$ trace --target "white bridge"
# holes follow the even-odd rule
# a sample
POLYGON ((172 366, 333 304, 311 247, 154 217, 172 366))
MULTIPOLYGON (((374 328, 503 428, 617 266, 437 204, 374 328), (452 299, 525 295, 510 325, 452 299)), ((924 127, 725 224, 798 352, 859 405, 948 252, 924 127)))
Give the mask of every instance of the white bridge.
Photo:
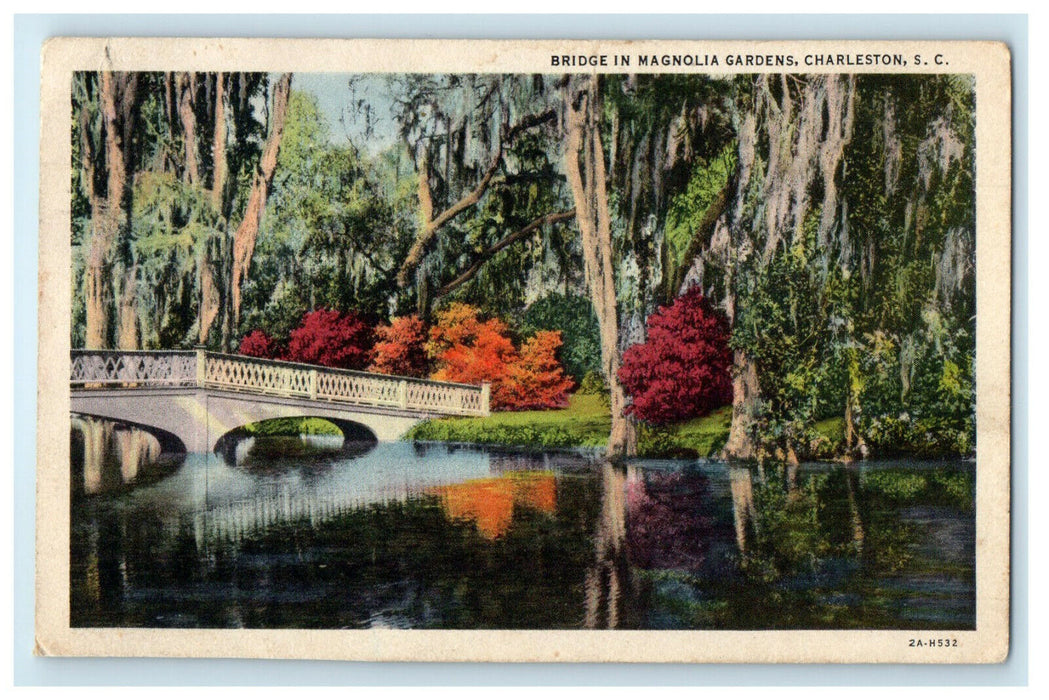
POLYGON ((247 424, 274 418, 319 417, 333 422, 350 439, 396 440, 419 421, 441 416, 483 416, 489 413, 490 386, 448 383, 269 360, 197 350, 185 351, 98 351, 74 350, 71 354, 71 413, 129 423, 155 434, 165 452, 212 452, 222 436, 247 424))

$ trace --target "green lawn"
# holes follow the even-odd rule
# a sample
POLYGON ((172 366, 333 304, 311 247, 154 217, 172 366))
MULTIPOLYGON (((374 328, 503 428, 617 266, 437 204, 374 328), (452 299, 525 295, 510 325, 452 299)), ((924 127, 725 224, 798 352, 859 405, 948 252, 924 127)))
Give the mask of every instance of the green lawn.
POLYGON ((570 398, 568 408, 557 410, 510 412, 498 412, 483 418, 445 418, 428 421, 416 426, 406 435, 406 439, 544 447, 602 447, 606 445, 611 423, 609 411, 599 395, 575 395, 570 398))
MULTIPOLYGON (((609 410, 601 396, 576 394, 570 397, 568 408, 557 410, 510 412, 498 412, 483 418, 446 418, 427 421, 416 426, 404 438, 410 440, 487 444, 541 448, 590 447, 597 448, 606 446, 611 424, 609 410)), ((731 406, 725 406, 705 416, 677 424, 658 427, 641 425, 639 432, 639 455, 647 457, 708 457, 716 455, 722 448, 728 436, 732 413, 731 406)), ((246 433, 256 435, 339 434, 339 429, 327 421, 317 418, 279 419, 245 426, 246 433)), ((843 438, 844 419, 837 417, 816 422, 815 429, 833 444, 839 444, 843 438)))
POLYGON ((307 434, 317 435, 322 434, 341 435, 340 429, 330 422, 321 418, 311 417, 303 418, 279 418, 248 424, 243 427, 244 432, 253 436, 281 436, 307 434))
MULTIPOLYGON (((577 395, 570 397, 568 408, 557 410, 494 413, 486 418, 447 418, 428 421, 417 426, 406 435, 406 439, 415 440, 509 445, 541 448, 554 447, 602 447, 606 446, 611 424, 609 411, 599 395, 577 395)), ((639 438, 639 451, 644 456, 709 456, 721 448, 727 437, 731 415, 731 407, 723 407, 709 415, 680 424, 659 428, 643 426, 639 438)))
POLYGON ((642 426, 639 438, 639 451, 641 455, 654 457, 665 456, 700 457, 711 457, 720 452, 728 437, 731 422, 732 406, 724 406, 703 417, 692 419, 687 422, 658 427, 642 426))

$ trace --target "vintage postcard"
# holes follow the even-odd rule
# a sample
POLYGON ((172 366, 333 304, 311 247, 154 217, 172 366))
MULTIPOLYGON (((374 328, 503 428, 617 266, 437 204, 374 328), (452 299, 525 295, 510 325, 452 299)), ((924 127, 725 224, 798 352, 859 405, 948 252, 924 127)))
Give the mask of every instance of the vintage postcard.
POLYGON ((1009 651, 1011 107, 1009 49, 991 42, 365 41, 357 40, 54 39, 43 47, 36 652, 45 655, 246 657, 374 660, 994 663, 1009 651))

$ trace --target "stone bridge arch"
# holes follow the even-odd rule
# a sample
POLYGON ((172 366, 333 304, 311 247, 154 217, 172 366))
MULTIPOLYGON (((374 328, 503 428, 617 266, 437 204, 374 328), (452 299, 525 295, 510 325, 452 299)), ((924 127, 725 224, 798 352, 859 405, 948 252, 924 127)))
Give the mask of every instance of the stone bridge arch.
POLYGON ((355 435, 364 427, 379 441, 396 441, 415 425, 433 415, 377 407, 340 405, 286 397, 250 395, 245 393, 211 390, 202 391, 177 387, 165 388, 79 390, 73 393, 71 412, 139 425, 151 432, 161 432, 175 435, 189 453, 214 453, 220 439, 227 434, 247 424, 275 418, 317 417, 326 419, 355 435))
MULTIPOLYGON (((310 414, 295 417, 300 418, 320 418, 334 425, 342 434, 344 442, 343 449, 349 452, 358 452, 365 451, 379 442, 375 432, 366 425, 356 421, 338 418, 318 416, 310 414)), ((237 444, 240 440, 250 436, 242 425, 226 433, 217 440, 215 450, 228 459, 233 455, 237 444)))
MULTIPOLYGON (((211 453, 224 435, 244 425, 270 419, 314 416, 334 421, 348 435, 358 435, 362 425, 379 441, 396 441, 418 422, 443 415, 486 416, 489 412, 489 385, 477 386, 391 376, 199 351, 81 351, 71 352, 71 412, 140 425, 155 433, 173 435, 187 452, 211 453)), ((177 447, 175 440, 167 440, 168 447, 177 447)))

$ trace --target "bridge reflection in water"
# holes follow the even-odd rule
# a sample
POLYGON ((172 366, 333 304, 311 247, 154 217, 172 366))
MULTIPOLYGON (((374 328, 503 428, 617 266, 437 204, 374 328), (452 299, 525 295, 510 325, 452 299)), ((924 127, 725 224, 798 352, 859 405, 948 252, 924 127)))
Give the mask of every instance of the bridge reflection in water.
POLYGON ((552 628, 591 628, 964 627, 974 622, 972 504, 937 501, 941 483, 960 495, 972 481, 964 466, 917 472, 819 468, 798 472, 665 462, 640 462, 616 466, 586 455, 517 453, 381 442, 368 452, 268 462, 238 449, 232 464, 214 456, 191 455, 176 473, 150 486, 75 502, 71 613, 74 626, 123 625, 326 628, 348 626, 552 628), (898 480, 911 495, 920 481, 929 500, 903 510, 890 498, 898 480))

